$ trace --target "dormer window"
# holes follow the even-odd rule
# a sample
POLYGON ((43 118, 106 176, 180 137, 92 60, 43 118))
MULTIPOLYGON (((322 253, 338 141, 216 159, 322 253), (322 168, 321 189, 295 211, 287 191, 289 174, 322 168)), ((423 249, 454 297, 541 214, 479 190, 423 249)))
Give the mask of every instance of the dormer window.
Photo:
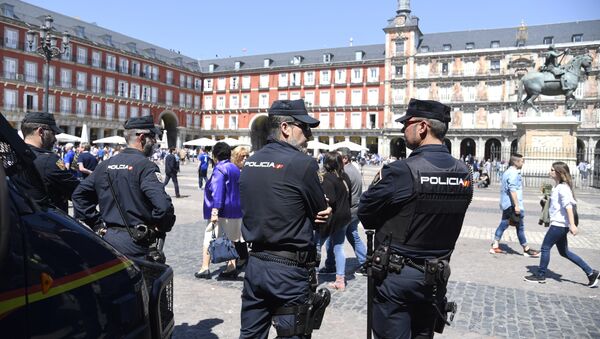
POLYGON ((77 26, 73 27, 76 35, 79 38, 85 39, 85 27, 81 26, 77 26))
POLYGON ((152 58, 156 58, 156 50, 153 48, 148 48, 144 50, 148 56, 148 57, 152 58))
POLYGON ((551 36, 549 37, 544 37, 543 40, 543 44, 548 45, 553 44, 553 37, 551 36))
POLYGON ((324 63, 328 63, 332 62, 333 56, 333 54, 327 53, 325 54, 323 54, 323 61, 324 63))
POLYGON ((2 3, 4 4, 0 5, 2 8, 2 13, 5 17, 14 18, 15 18, 14 11, 14 6, 10 4, 6 3, 2 3))
POLYGON ((356 51, 355 54, 355 61, 362 61, 365 53, 362 51, 356 51))
POLYGON ((466 47, 465 45, 466 50, 470 50, 475 48, 475 46, 474 42, 470 42, 466 43, 466 47))
POLYGON ((581 34, 574 34, 572 37, 571 41, 574 42, 582 42, 583 40, 583 35, 581 34))
POLYGON ((266 68, 271 66, 272 60, 272 59, 267 58, 263 60, 263 67, 265 67, 266 68))
POLYGON ((444 44, 443 47, 443 51, 450 51, 452 48, 451 44, 444 44))
POLYGON ((493 48, 499 48, 500 46, 500 42, 498 41, 491 41, 490 47, 493 48))
POLYGON ((209 64, 208 72, 210 73, 214 72, 217 67, 217 65, 213 63, 209 64))
POLYGON ((302 56, 294 56, 292 59, 292 64, 297 65, 298 65, 302 62, 303 58, 302 56))
POLYGON ((104 44, 108 45, 109 46, 113 47, 112 38, 112 36, 110 35, 103 35, 102 37, 104 44))
POLYGON ((135 42, 130 42, 126 43, 126 45, 127 47, 131 53, 136 53, 137 55, 137 47, 135 42))
POLYGON ((429 46, 421 46, 420 48, 420 52, 425 53, 429 52, 429 46))
POLYGON ((238 61, 236 61, 234 65, 234 69, 237 70, 238 70, 242 67, 243 63, 244 62, 238 61))

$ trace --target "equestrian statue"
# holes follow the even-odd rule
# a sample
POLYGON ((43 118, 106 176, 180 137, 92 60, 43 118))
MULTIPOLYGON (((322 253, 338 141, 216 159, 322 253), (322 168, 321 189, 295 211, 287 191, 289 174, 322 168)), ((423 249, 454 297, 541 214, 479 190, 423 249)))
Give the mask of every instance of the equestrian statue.
POLYGON ((534 102, 540 94, 550 96, 565 95, 565 107, 570 110, 577 101, 574 95, 582 75, 581 68, 587 76, 591 69, 592 61, 592 57, 588 55, 582 55, 574 56, 573 59, 563 66, 559 65, 562 59, 558 60, 559 57, 563 57, 569 53, 569 48, 560 54, 553 45, 550 45, 546 54, 545 64, 541 67, 539 72, 531 72, 522 77, 520 81, 517 102, 517 110, 520 111, 522 107, 532 106, 536 112, 539 112, 538 107, 534 105, 534 102), (521 101, 524 88, 527 97, 521 101))

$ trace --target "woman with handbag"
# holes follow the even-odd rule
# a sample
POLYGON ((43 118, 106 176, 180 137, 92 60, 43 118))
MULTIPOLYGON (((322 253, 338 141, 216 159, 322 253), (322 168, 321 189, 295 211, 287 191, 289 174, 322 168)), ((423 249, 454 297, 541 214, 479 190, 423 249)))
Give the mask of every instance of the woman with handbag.
MULTIPOLYGON (((210 259, 210 255, 208 249, 213 236, 213 232, 218 233, 220 238, 223 234, 232 242, 236 242, 240 240, 241 236, 241 223, 242 213, 240 201, 239 186, 240 169, 230 161, 231 149, 227 143, 219 142, 213 146, 213 157, 217 162, 214 167, 212 174, 205 187, 204 196, 204 204, 203 208, 204 216, 208 223, 204 237, 203 250, 203 262, 200 270, 195 273, 195 277, 201 279, 211 279, 211 273, 209 269, 210 259)), ((234 259, 228 261, 225 269, 219 274, 219 278, 228 279, 235 279, 238 273, 234 259)))
POLYGON ((537 273, 529 276, 524 277, 526 281, 538 283, 545 283, 545 275, 549 264, 551 248, 556 245, 560 255, 568 259, 582 269, 587 275, 589 281, 587 285, 594 288, 598 285, 600 273, 596 270, 594 270, 582 259, 574 253, 569 250, 567 236, 569 232, 575 236, 578 233, 576 215, 576 202, 573 191, 572 178, 567 164, 563 162, 554 162, 550 171, 550 177, 554 180, 556 184, 552 192, 549 203, 550 226, 542 243, 540 263, 537 273))

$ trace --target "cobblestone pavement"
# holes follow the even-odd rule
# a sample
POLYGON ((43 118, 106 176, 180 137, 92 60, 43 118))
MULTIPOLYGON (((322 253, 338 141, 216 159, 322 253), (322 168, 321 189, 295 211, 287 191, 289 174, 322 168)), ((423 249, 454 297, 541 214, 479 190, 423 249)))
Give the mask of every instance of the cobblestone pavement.
MULTIPOLYGON (((506 254, 494 255, 488 254, 491 238, 499 219, 497 187, 477 190, 453 256, 451 280, 448 287, 448 300, 454 300, 460 305, 454 323, 438 338, 600 338, 600 289, 586 288, 587 279, 580 269, 553 251, 547 283, 543 285, 524 282, 523 277, 536 269, 539 259, 523 257, 514 230, 508 229, 502 241, 506 254)), ((178 221, 172 232, 168 236, 165 249, 168 261, 175 271, 175 338, 237 338, 239 334, 242 275, 235 281, 218 281, 216 277, 221 268, 217 265, 211 267, 213 280, 197 280, 192 275, 200 266, 202 240, 205 223, 201 220, 202 192, 197 187, 196 163, 183 165, 179 182, 182 193, 188 197, 174 200, 178 221)), ((350 274, 357 262, 349 246, 347 252, 348 282, 346 292, 332 292, 332 302, 326 313, 322 328, 314 333, 313 338, 364 338, 366 329, 366 277, 350 274)), ((594 192, 578 193, 581 234, 575 237, 569 236, 570 247, 596 269, 600 267, 600 234, 599 216, 600 195, 594 192)), ((527 216, 526 234, 532 247, 539 248, 546 228, 537 225, 538 193, 532 190, 525 192, 527 216)), ((377 169, 364 167, 365 181, 369 182, 377 169)), ((319 275, 322 284, 334 280, 334 275, 319 275)), ((173 196, 172 183, 166 189, 173 196)), ((273 330, 270 337, 276 337, 273 330)))

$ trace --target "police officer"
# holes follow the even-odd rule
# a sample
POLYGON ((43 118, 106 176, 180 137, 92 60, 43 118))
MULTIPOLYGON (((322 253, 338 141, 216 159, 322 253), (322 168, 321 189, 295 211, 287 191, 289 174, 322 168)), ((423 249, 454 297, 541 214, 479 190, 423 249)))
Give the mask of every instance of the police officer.
POLYGON ((63 132, 56 124, 53 114, 40 112, 31 112, 27 113, 21 124, 21 130, 25 141, 36 156, 34 163, 43 180, 45 187, 32 187, 31 196, 38 204, 48 199, 49 203, 68 213, 68 201, 79 182, 66 167, 62 159, 53 151, 53 147, 56 142, 56 135, 63 132))
POLYGON ((445 298, 446 286, 449 274, 449 259, 460 232, 465 214, 472 197, 471 175, 468 166, 452 157, 443 142, 450 120, 450 107, 435 101, 410 99, 406 115, 395 121, 404 123, 403 130, 407 146, 413 151, 408 158, 384 166, 369 188, 361 197, 358 209, 358 215, 365 228, 376 229, 375 242, 377 249, 373 255, 372 268, 376 286, 373 304, 373 332, 377 338, 433 338, 434 327, 439 333, 445 323, 446 311, 445 298))
POLYGON ((152 115, 130 118, 124 125, 128 147, 118 154, 101 163, 87 179, 83 181, 73 194, 74 209, 82 216, 84 222, 96 229, 104 223, 107 229, 104 239, 125 255, 135 257, 146 258, 149 253, 149 246, 155 239, 156 232, 162 233, 170 231, 175 221, 174 209, 171 200, 164 190, 159 167, 147 158, 152 154, 157 143, 156 139, 160 134, 160 130, 154 126, 152 115), (95 208, 98 204, 100 213, 95 208))
POLYGON ((266 338, 272 322, 281 338, 311 337, 306 325, 307 320, 302 320, 300 314, 306 312, 308 299, 313 297, 309 280, 315 273, 316 248, 313 239, 313 229, 326 221, 332 210, 328 206, 317 174, 318 166, 315 160, 301 151, 311 134, 311 128, 318 126, 319 121, 309 116, 303 100, 283 100, 274 102, 268 112, 269 136, 266 144, 245 162, 240 179, 240 190, 243 213, 242 235, 250 245, 251 250, 245 273, 241 312, 241 338, 266 338))

